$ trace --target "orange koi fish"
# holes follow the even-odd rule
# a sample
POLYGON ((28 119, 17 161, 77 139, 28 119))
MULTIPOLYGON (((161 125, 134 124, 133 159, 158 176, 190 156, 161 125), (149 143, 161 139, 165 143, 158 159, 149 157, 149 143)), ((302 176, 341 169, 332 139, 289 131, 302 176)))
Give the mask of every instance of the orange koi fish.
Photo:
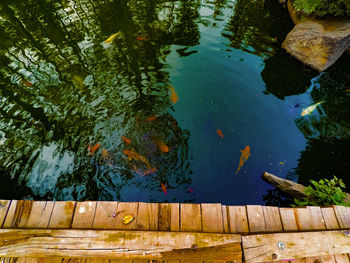
POLYGON ((99 147, 100 149, 101 144, 99 143, 98 143, 93 146, 89 144, 88 148, 89 154, 89 155, 93 155, 97 150, 98 152, 99 147))
POLYGON ((152 169, 150 164, 148 160, 143 156, 131 150, 124 150, 123 153, 127 156, 129 160, 133 159, 137 161, 140 161, 146 164, 149 169, 152 169))
POLYGON ((152 138, 153 142, 158 146, 160 152, 165 153, 169 152, 169 147, 163 142, 155 138, 152 138))
POLYGON ((101 152, 102 152, 103 159, 104 158, 109 166, 113 165, 112 164, 112 157, 111 157, 109 152, 104 148, 103 147, 101 152))
POLYGON ((136 37, 136 40, 144 41, 149 40, 147 38, 143 37, 136 37))
POLYGON ((146 121, 149 122, 154 120, 157 119, 157 116, 151 116, 147 118, 146 121))
POLYGON ((161 183, 161 187, 164 193, 167 194, 167 188, 165 184, 163 183, 161 183))
POLYGON ((176 103, 178 100, 179 99, 177 93, 176 93, 174 88, 170 85, 169 84, 169 89, 171 93, 170 98, 170 100, 174 103, 176 103))
POLYGON ((156 167, 149 169, 144 172, 143 175, 146 176, 154 173, 158 170, 155 168, 156 167))
POLYGON ((241 155, 238 170, 237 168, 236 175, 237 175, 241 168, 248 159, 250 155, 250 146, 246 146, 242 151, 241 149, 241 155))
POLYGON ((28 87, 33 87, 33 84, 30 82, 24 79, 21 79, 20 82, 24 85, 28 87))
POLYGON ((219 129, 215 130, 217 131, 217 133, 221 138, 222 140, 224 136, 223 135, 222 131, 219 129))
POLYGON ((120 137, 128 144, 132 143, 131 142, 131 140, 123 136, 120 137))

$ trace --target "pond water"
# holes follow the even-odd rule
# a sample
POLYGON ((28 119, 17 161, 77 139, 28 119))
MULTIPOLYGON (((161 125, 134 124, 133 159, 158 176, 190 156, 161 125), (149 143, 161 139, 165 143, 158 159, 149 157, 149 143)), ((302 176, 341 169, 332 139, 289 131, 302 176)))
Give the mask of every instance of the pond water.
POLYGON ((335 175, 350 185, 350 58, 345 55, 327 71, 321 74, 297 62, 279 47, 293 26, 286 11, 277 1, 237 0, 170 1, 166 0, 60 0, 2 0, 0 4, 0 199, 26 198, 40 200, 105 200, 171 202, 219 202, 225 204, 282 204, 281 196, 260 178, 265 171, 306 184, 310 179, 331 178, 335 175), (324 101, 309 115, 301 116, 302 109, 320 101, 324 101), (247 159, 239 165, 241 156, 247 159))

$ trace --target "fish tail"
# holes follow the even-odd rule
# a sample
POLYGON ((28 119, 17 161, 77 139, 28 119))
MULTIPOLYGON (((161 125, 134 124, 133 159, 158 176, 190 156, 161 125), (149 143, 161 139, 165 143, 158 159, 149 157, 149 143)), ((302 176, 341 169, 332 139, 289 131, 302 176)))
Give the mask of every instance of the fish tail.
POLYGON ((240 170, 241 166, 239 166, 235 174, 237 175, 240 170))

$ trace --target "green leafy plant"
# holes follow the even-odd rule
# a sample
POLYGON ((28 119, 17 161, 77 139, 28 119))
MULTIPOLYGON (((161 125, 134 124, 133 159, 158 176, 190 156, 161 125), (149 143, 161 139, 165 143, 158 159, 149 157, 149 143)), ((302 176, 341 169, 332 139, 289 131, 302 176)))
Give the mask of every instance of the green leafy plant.
POLYGON ((337 205, 350 206, 350 202, 345 202, 346 193, 341 190, 346 187, 343 181, 334 176, 333 180, 322 179, 318 182, 311 180, 310 181, 313 186, 309 185, 305 190, 306 197, 301 200, 294 199, 295 205, 291 206, 304 206, 311 205, 315 206, 319 205, 322 206, 337 205))
POLYGON ((294 8, 299 12, 303 13, 307 15, 315 15, 321 17, 328 16, 326 15, 337 16, 350 16, 350 1, 348 0, 294 0, 293 3, 294 8))

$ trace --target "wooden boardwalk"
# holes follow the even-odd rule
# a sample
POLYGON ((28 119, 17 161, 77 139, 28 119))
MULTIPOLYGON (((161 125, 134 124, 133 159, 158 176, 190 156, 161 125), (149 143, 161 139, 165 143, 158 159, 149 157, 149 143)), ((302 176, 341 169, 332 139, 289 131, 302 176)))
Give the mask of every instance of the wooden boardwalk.
POLYGON ((227 206, 219 204, 135 203, 111 202, 38 201, 3 200, 0 203, 0 262, 53 263, 116 262, 221 262, 216 260, 238 262, 251 262, 290 261, 310 263, 333 263, 349 262, 350 244, 350 223, 350 208, 339 206, 328 207, 282 208, 253 205, 243 206, 227 206), (129 224, 125 224, 121 221, 125 215, 132 215, 135 219, 129 224), (119 261, 120 255, 126 255, 130 258, 124 257, 119 261), (118 238, 106 240, 113 235, 118 238), (122 236, 124 241, 115 241, 122 236), (74 236, 74 243, 65 240, 71 240, 74 236), (154 256, 157 261, 150 259, 154 256), (115 249, 116 243, 119 250, 115 249))

